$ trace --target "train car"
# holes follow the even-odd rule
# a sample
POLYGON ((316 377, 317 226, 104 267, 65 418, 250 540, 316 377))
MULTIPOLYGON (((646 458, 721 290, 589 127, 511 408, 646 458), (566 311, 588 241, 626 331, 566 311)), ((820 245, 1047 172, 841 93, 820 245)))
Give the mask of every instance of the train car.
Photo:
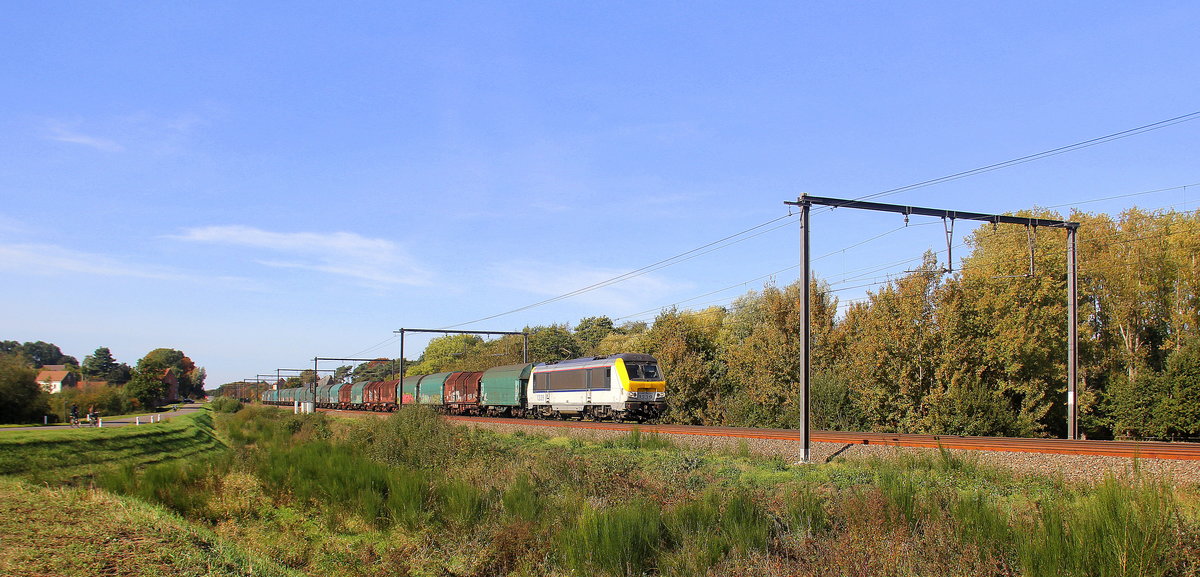
POLYGON ((332 390, 335 384, 331 377, 325 376, 318 381, 315 387, 315 393, 316 403, 318 407, 327 408, 331 408, 333 403, 332 398, 332 390))
POLYGON ((345 410, 351 408, 352 405, 351 401, 351 397, 353 385, 349 384, 343 384, 338 391, 337 408, 345 410))
POLYGON ((360 381, 351 385, 350 402, 350 409, 359 410, 365 408, 364 390, 369 383, 368 381, 360 381))
POLYGON ((480 380, 483 374, 482 372, 454 372, 446 380, 443 387, 444 395, 444 404, 446 412, 452 414, 470 415, 479 413, 479 402, 480 380))
POLYGON ((643 354, 626 353, 537 364, 532 368, 527 389, 528 410, 546 418, 585 417, 600 419, 647 419, 657 417, 663 410, 666 397, 665 381, 654 357, 643 354))
POLYGON ((333 385, 332 385, 328 393, 328 408, 335 409, 340 408, 340 401, 343 389, 349 390, 350 385, 345 383, 338 383, 333 385))
POLYGON ((387 381, 378 381, 368 384, 364 391, 364 397, 367 409, 377 411, 392 411, 396 410, 397 404, 397 388, 400 382, 399 380, 389 380, 387 381))
POLYGON ((417 403, 421 404, 441 407, 444 403, 444 386, 446 379, 453 373, 447 372, 443 372, 422 376, 418 384, 417 397, 417 403))
POLYGON ((404 405, 417 403, 419 383, 421 379, 424 375, 414 375, 403 378, 401 388, 401 404, 404 405))
POLYGON ((533 364, 525 363, 491 368, 483 372, 480 383, 479 402, 481 412, 490 416, 519 417, 525 416, 527 386, 533 364))
POLYGON ((304 403, 315 403, 316 398, 315 387, 308 386, 298 388, 296 397, 299 402, 304 403))

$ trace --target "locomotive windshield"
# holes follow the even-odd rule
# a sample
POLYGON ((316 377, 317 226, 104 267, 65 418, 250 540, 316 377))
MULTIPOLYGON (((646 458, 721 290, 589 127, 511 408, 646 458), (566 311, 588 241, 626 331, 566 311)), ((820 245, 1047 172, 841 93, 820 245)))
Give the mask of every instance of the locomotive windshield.
POLYGON ((626 362, 626 367, 629 378, 634 381, 660 381, 662 378, 657 365, 653 363, 640 363, 626 362))

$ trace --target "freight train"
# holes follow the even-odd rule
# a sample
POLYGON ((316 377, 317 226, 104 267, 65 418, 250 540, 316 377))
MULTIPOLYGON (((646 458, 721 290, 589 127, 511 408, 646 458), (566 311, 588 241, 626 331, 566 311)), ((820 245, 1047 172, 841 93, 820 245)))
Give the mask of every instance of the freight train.
POLYGON ((624 353, 534 364, 530 363, 501 366, 478 372, 447 372, 424 375, 411 375, 402 379, 370 382, 336 383, 325 377, 314 386, 263 391, 260 398, 264 404, 286 406, 312 402, 318 408, 382 411, 396 411, 401 405, 416 404, 432 406, 445 414, 559 419, 577 418, 645 421, 656 418, 665 410, 666 383, 656 359, 646 354, 624 353))

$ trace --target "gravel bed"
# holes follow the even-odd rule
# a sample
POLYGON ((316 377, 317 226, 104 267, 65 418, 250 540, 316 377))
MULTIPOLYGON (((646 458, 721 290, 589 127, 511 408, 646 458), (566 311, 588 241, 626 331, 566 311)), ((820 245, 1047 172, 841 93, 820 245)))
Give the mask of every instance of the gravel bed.
MULTIPOLYGON (((1127 476, 1137 467, 1143 475, 1181 485, 1200 485, 1200 462, 1170 459, 1136 459, 1122 457, 1052 454, 994 451, 952 450, 952 454, 985 466, 1008 469, 1019 475, 1033 475, 1059 477, 1071 482, 1094 482, 1103 480, 1107 475, 1127 476)), ((663 433, 655 433, 669 439, 677 445, 723 452, 736 452, 745 447, 752 453, 763 455, 781 455, 790 462, 800 462, 801 450, 797 441, 663 433)), ((814 463, 823 463, 835 457, 849 460, 892 457, 903 454, 937 453, 938 449, 818 442, 812 442, 810 459, 814 463)), ((550 437, 567 436, 593 440, 603 440, 627 435, 629 431, 620 431, 533 424, 518 424, 457 421, 462 425, 486 428, 509 434, 520 431, 530 434, 550 437)))

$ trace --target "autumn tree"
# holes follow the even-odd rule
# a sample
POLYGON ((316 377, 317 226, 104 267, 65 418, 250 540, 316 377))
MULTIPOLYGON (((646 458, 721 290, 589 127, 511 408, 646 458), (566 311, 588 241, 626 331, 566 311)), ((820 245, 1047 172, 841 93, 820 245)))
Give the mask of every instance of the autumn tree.
POLYGON ((203 396, 204 381, 206 376, 205 371, 197 368, 193 361, 181 351, 168 348, 160 348, 151 351, 138 361, 134 373, 134 378, 130 382, 138 381, 137 389, 148 389, 149 379, 156 379, 161 382, 168 369, 172 371, 178 382, 179 396, 203 396))
POLYGON ((681 312, 673 308, 660 313, 648 335, 647 341, 664 374, 670 375, 669 410, 665 420, 676 423, 699 424, 720 420, 724 408, 722 402, 727 400, 724 389, 720 384, 723 370, 718 360, 719 354, 717 337, 725 312, 721 307, 712 307, 699 312, 681 312))

